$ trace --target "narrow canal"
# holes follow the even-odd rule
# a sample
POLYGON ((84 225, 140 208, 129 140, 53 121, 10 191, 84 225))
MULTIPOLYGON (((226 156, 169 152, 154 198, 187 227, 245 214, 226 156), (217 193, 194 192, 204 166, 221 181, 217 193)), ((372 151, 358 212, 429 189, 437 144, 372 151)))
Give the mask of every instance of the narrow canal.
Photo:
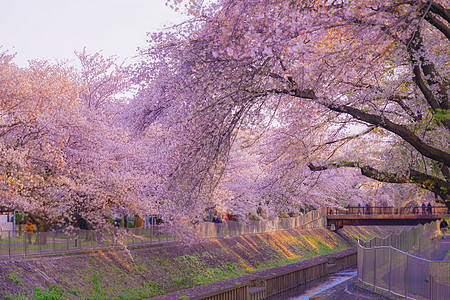
POLYGON ((329 275, 310 282, 304 285, 299 286, 284 293, 269 298, 267 299, 274 300, 283 300, 287 299, 292 300, 303 300, 312 299, 316 296, 326 291, 331 289, 339 284, 351 279, 357 275, 356 269, 348 269, 335 273, 329 275))

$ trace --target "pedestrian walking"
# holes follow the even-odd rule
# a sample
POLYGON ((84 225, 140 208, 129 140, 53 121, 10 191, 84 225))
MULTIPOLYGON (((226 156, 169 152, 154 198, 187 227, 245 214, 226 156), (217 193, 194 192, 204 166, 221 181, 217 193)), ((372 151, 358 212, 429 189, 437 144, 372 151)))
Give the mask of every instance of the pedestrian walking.
POLYGON ((440 228, 442 236, 442 239, 445 239, 446 232, 447 230, 448 224, 445 219, 442 219, 441 223, 440 221, 440 228))
POLYGON ((98 232, 98 238, 97 245, 98 247, 102 246, 102 229, 99 229, 98 232))
POLYGON ((113 238, 116 240, 113 240, 113 244, 117 245, 117 240, 120 227, 120 223, 118 219, 114 220, 114 229, 113 227, 114 234, 113 238))
POLYGON ((139 217, 140 216, 136 214, 134 220, 134 234, 141 236, 142 236, 143 231, 144 221, 143 219, 139 217))
POLYGON ((218 214, 215 214, 212 221, 214 222, 212 223, 220 223, 220 220, 218 216, 216 215, 218 214))
POLYGON ((28 241, 28 244, 32 244, 32 235, 35 230, 35 226, 30 219, 29 219, 25 228, 26 233, 28 241))
POLYGON ((119 220, 115 219, 117 220, 114 220, 114 227, 117 228, 115 229, 120 228, 120 224, 119 220))

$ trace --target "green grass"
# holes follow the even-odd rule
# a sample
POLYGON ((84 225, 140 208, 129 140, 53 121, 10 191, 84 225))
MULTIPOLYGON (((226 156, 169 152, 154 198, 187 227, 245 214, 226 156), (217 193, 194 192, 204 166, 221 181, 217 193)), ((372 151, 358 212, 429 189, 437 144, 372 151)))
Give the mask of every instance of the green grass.
POLYGON ((33 300, 57 300, 62 299, 65 294, 65 292, 60 288, 55 285, 52 285, 49 290, 42 291, 38 288, 36 288, 33 294, 33 300))
POLYGON ((8 278, 14 282, 15 283, 22 286, 24 285, 22 281, 17 275, 18 274, 13 273, 9 273, 8 278))
MULTIPOLYGON (((226 249, 219 248, 209 252, 202 251, 180 256, 174 257, 165 249, 159 249, 155 252, 155 256, 151 261, 137 255, 133 264, 130 263, 131 269, 126 270, 119 265, 103 265, 98 268, 95 258, 90 256, 87 267, 81 268, 73 274, 60 278, 61 285, 65 290, 55 287, 44 291, 36 290, 31 299, 21 296, 23 300, 34 299, 61 299, 65 298, 96 299, 110 300, 127 299, 144 299, 166 294, 173 291, 187 288, 197 285, 201 285, 229 278, 235 278, 242 275, 303 260, 319 255, 331 253, 347 248, 343 245, 329 244, 319 241, 315 238, 302 236, 299 240, 303 237, 309 241, 313 247, 306 247, 295 244, 293 252, 297 257, 293 259, 288 259, 281 253, 271 253, 269 261, 255 260, 248 265, 249 261, 242 263, 236 260, 223 262, 208 268, 211 259, 215 260, 218 254, 226 254, 226 249), (161 278, 166 282, 150 282, 136 281, 131 283, 130 278, 145 278, 145 274, 165 269, 166 276, 161 278)), ((66 274, 60 274, 52 269, 52 276, 57 277, 66 274)), ((17 278, 18 282, 22 282, 15 273, 11 273, 17 278)))

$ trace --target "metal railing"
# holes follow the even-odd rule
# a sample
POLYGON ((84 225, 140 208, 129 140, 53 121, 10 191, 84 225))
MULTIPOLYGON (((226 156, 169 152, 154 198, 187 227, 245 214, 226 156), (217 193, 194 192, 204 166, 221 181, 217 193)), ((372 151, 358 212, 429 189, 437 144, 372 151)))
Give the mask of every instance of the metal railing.
MULTIPOLYGON (((166 225, 150 225, 138 228, 125 228, 102 230, 86 230, 76 229, 70 230, 66 229, 43 232, 29 233, 21 231, 3 231, 0 237, 0 259, 19 257, 35 256, 73 251, 82 251, 127 245, 127 246, 171 242, 177 241, 178 237, 171 233, 166 225)), ((224 236, 235 236, 239 235, 261 233, 300 227, 304 228, 321 227, 325 227, 325 220, 319 210, 298 217, 265 222, 259 221, 240 222, 230 221, 218 224, 214 223, 202 223, 198 225, 196 229, 200 235, 209 238, 224 236)))
POLYGON ((417 299, 450 299, 450 261, 433 261, 429 259, 410 254, 409 251, 420 254, 427 253, 425 250, 430 248, 433 238, 439 233, 438 226, 439 222, 432 223, 418 226, 402 232, 399 235, 393 234, 384 239, 375 238, 367 242, 358 241, 358 280, 366 284, 371 286, 376 290, 383 290, 401 297, 417 299))
POLYGON ((382 206, 349 206, 343 209, 339 209, 327 208, 327 215, 411 215, 409 214, 418 215, 450 215, 450 209, 446 206, 414 206, 404 207, 382 206))

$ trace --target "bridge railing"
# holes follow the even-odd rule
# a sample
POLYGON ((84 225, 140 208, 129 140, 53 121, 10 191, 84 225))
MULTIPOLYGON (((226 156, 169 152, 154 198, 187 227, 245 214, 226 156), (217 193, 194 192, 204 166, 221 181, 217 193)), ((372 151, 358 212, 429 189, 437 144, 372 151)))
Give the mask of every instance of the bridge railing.
MULTIPOLYGON (((178 237, 171 232, 165 225, 151 225, 138 228, 98 230, 64 229, 45 232, 28 233, 21 231, 2 231, 0 235, 0 259, 5 258, 35 256, 72 251, 82 251, 127 245, 127 246, 170 242, 177 241, 178 237)), ((199 224, 197 228, 199 234, 205 237, 210 238, 222 236, 234 236, 247 234, 260 233, 302 227, 302 228, 325 227, 325 220, 320 211, 316 210, 304 215, 297 217, 264 222, 260 221, 239 222, 231 221, 217 224, 208 222, 199 224)))
POLYGON ((420 257, 421 247, 425 249, 430 247, 431 240, 438 232, 438 226, 439 222, 434 222, 430 224, 420 225, 398 234, 393 234, 384 239, 375 238, 367 242, 358 241, 358 280, 373 287, 376 290, 383 290, 395 295, 407 298, 424 299, 450 299, 450 261, 433 261, 426 258, 420 257), (418 253, 419 256, 413 255, 407 252, 418 253))
POLYGON ((404 215, 408 214, 425 215, 443 215, 450 214, 450 209, 446 206, 416 206, 404 207, 382 206, 349 206, 342 209, 327 208, 327 215, 404 215))

